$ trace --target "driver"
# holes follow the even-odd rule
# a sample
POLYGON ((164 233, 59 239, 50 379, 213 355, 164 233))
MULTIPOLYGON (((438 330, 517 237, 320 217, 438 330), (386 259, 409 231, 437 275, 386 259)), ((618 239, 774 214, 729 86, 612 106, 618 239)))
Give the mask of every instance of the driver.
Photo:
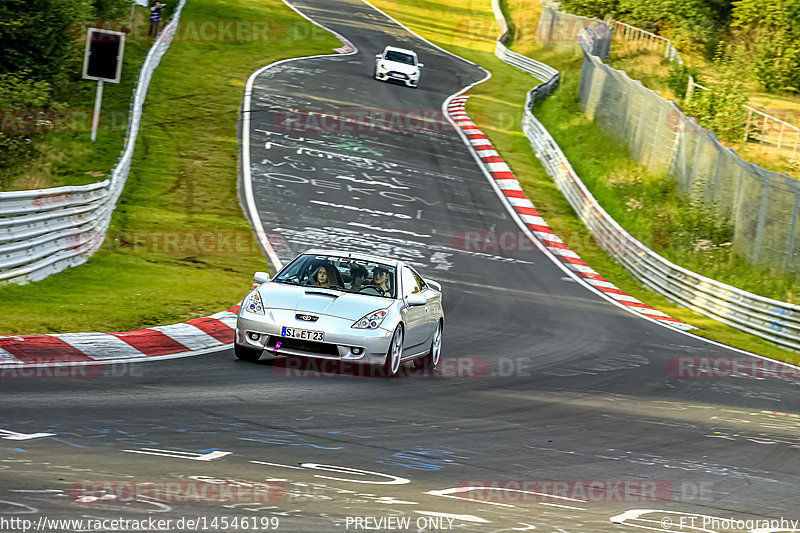
POLYGON ((391 296, 390 278, 388 269, 384 267, 379 266, 374 268, 372 273, 373 277, 373 283, 381 292, 383 296, 391 296))

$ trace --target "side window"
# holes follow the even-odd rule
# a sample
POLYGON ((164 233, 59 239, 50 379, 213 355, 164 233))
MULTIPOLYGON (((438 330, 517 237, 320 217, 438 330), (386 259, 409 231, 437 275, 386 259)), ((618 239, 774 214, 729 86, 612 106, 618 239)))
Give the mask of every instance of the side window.
POLYGON ((412 272, 414 275, 417 283, 421 290, 423 291, 427 289, 427 285, 421 277, 417 272, 412 270, 412 272))
POLYGON ((414 274, 408 267, 404 267, 402 270, 403 297, 406 297, 412 294, 419 293, 421 289, 414 274))

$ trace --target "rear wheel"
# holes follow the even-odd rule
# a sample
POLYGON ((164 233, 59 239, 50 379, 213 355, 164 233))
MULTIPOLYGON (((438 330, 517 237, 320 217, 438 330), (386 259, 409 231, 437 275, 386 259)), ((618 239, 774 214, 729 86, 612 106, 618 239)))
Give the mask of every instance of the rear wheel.
POLYGON ((396 329, 389 347, 384 365, 383 366, 383 374, 387 377, 392 377, 396 376, 399 370, 403 344, 404 335, 402 326, 400 324, 396 329))
POLYGON ((428 353, 423 358, 419 359, 415 362, 417 367, 427 370, 432 370, 439 364, 441 353, 441 349, 443 326, 442 321, 439 321, 435 331, 431 340, 431 347, 428 353))
POLYGON ((254 362, 258 361, 261 355, 262 350, 258 350, 244 347, 234 343, 234 353, 237 359, 247 361, 254 362))

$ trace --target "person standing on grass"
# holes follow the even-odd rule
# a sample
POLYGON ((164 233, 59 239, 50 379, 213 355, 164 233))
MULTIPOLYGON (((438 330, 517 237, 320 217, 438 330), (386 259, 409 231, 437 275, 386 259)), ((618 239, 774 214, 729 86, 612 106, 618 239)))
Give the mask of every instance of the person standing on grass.
POLYGON ((161 11, 166 4, 156 1, 150 8, 151 12, 150 19, 150 24, 149 28, 148 35, 149 36, 157 37, 158 33, 158 27, 161 20, 161 11))

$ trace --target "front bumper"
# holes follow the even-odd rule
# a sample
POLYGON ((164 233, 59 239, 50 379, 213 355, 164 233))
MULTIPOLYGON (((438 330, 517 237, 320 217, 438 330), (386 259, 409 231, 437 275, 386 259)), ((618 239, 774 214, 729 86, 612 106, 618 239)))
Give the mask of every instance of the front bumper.
POLYGON ((413 75, 391 71, 392 70, 383 69, 379 67, 376 70, 375 78, 379 80, 399 82, 405 84, 406 86, 413 87, 417 86, 419 81, 419 74, 413 75))
POLYGON ((295 317, 296 310, 266 310, 266 315, 260 315, 241 310, 237 320, 235 335, 235 343, 248 349, 263 350, 264 356, 299 356, 333 360, 352 361, 366 364, 379 365, 384 363, 392 339, 393 331, 380 328, 373 330, 356 329, 350 328, 354 321, 323 315, 315 322, 301 321, 295 317), (281 336, 283 326, 315 331, 321 331, 325 333, 324 343, 294 342, 281 336), (361 348, 361 354, 353 353, 353 348, 361 348))

